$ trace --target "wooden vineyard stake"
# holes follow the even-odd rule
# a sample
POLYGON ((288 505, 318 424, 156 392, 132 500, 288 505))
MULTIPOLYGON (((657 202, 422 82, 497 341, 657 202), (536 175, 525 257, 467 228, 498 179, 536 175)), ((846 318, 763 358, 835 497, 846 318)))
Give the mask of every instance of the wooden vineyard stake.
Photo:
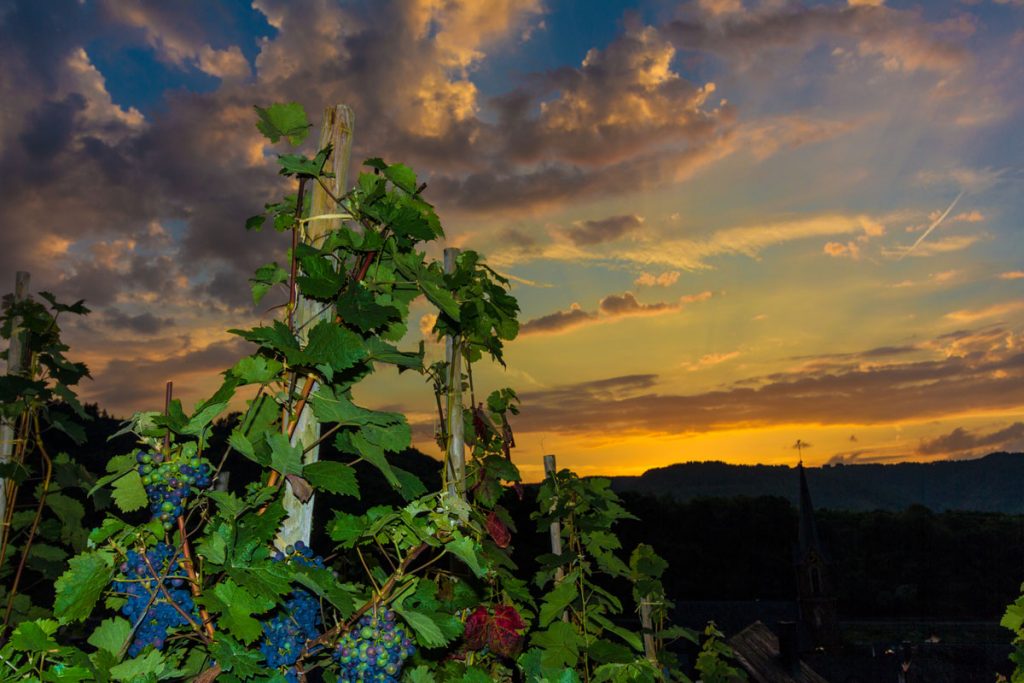
MULTIPOLYGON (((562 553, 561 532, 560 520, 556 519, 551 522, 549 528, 551 553, 560 557, 562 553)), ((545 477, 551 479, 554 483, 557 470, 556 463, 556 456, 552 454, 543 455, 543 461, 545 473, 545 477)), ((564 570, 559 566, 555 571, 554 579, 556 584, 560 583, 564 577, 564 570)), ((563 621, 568 621, 568 613, 563 611, 562 618, 563 621)))
MULTIPOLYGON (((23 373, 23 333, 19 329, 19 321, 14 319, 8 348, 7 369, 7 374, 15 375, 23 373)), ((6 464, 10 462, 14 450, 16 434, 14 420, 3 420, 0 424, 0 464, 6 464)), ((17 271, 15 279, 14 302, 20 302, 26 297, 30 280, 30 273, 23 271, 17 271)), ((0 478, 0 520, 7 524, 7 504, 9 497, 8 488, 11 484, 4 478, 0 478)), ((3 534, 7 531, 5 527, 3 534)))
MULTIPOLYGON (((355 115, 346 104, 325 108, 318 150, 330 145, 332 150, 325 167, 335 177, 323 179, 326 188, 318 182, 312 184, 309 218, 339 213, 336 198, 343 196, 347 189, 347 179, 350 162, 355 115)), ((300 540, 309 545, 313 518, 313 497, 303 503, 293 492, 287 484, 283 503, 287 514, 275 542, 281 549, 300 540)), ((307 401, 301 400, 296 406, 295 424, 285 424, 285 433, 290 434, 292 446, 301 446, 304 452, 303 463, 317 462, 319 454, 320 425, 310 410, 304 410, 307 401)), ((333 320, 335 313, 332 307, 325 308, 323 304, 299 295, 295 301, 295 308, 292 314, 297 338, 303 346, 307 341, 309 332, 320 320, 333 320)), ((303 221, 300 239, 304 242, 315 246, 330 232, 341 227, 341 218, 303 221)), ((316 391, 316 382, 307 384, 308 395, 316 391)), ((302 378, 297 378, 297 384, 302 385, 302 378)))
POLYGON ((656 641, 655 643, 653 624, 651 612, 651 604, 646 597, 640 600, 640 615, 643 637, 643 642, 645 655, 649 661, 657 667, 658 667, 656 641))
MULTIPOLYGON (((447 365, 447 406, 446 414, 448 441, 445 456, 445 476, 448 494, 454 497, 465 498, 465 452, 463 406, 461 362, 462 356, 461 340, 452 335, 445 337, 445 357, 447 365)), ((456 269, 456 263, 460 250, 456 248, 446 248, 443 253, 445 273, 453 273, 456 269)))

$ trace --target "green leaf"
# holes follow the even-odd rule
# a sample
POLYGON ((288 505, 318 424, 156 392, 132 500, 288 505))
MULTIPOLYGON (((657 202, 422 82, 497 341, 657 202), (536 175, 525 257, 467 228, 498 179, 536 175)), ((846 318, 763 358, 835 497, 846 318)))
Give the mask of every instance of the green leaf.
POLYGON ((11 645, 17 650, 31 652, 46 652, 58 649, 58 644, 50 637, 57 631, 58 623, 52 620, 38 620, 21 622, 11 637, 11 645))
POLYGON ((393 183, 400 188, 411 194, 415 193, 417 186, 417 180, 415 172, 407 166, 398 162, 397 164, 390 165, 383 169, 383 174, 393 183))
POLYGON ((398 489, 401 485, 397 477, 391 467, 383 450, 380 446, 366 439, 362 431, 350 435, 350 442, 364 460, 374 466, 380 471, 391 486, 398 489))
POLYGON ((159 650, 151 649, 136 658, 127 660, 111 668, 109 673, 112 680, 117 681, 127 681, 131 683, 139 683, 157 680, 167 667, 163 654, 159 650))
POLYGON ((319 461, 306 465, 303 469, 303 476, 315 487, 334 493, 352 496, 359 499, 360 493, 354 469, 347 464, 335 461, 319 461))
POLYGON ((445 544, 445 549, 453 554, 465 563, 473 572, 477 577, 484 577, 488 571, 481 563, 481 559, 478 553, 478 548, 475 542, 470 538, 463 535, 456 530, 454 533, 454 539, 445 544))
POLYGON ((355 542, 363 533, 367 527, 368 521, 366 517, 355 515, 338 510, 339 511, 335 511, 335 516, 330 525, 328 531, 330 538, 344 547, 353 547, 355 542))
POLYGON ((109 652, 118 657, 124 644, 131 638, 132 626, 125 618, 118 617, 103 620, 88 638, 87 642, 97 648, 109 652))
POLYGON ((546 595, 539 614, 539 624, 544 627, 560 616, 578 596, 576 581, 578 574, 574 571, 565 576, 561 582, 546 595))
POLYGON ((570 624, 560 621, 555 621, 544 631, 535 632, 531 639, 531 643, 543 649, 541 661, 545 667, 574 667, 579 657, 579 650, 581 643, 581 638, 570 624))
POLYGON ((436 683, 436 680, 429 668, 425 665, 421 665, 409 671, 403 676, 411 683, 436 683))
POLYGON ((283 475, 292 474, 301 474, 303 469, 302 464, 302 450, 301 446, 291 444, 287 436, 279 432, 266 433, 266 440, 271 450, 271 459, 270 466, 283 475))
POLYGON ((322 320, 315 325, 309 334, 307 346, 304 350, 309 362, 324 370, 324 374, 329 378, 333 376, 333 372, 338 372, 348 369, 366 357, 366 350, 359 335, 329 320, 322 320))
POLYGON ((257 596, 235 583, 231 578, 216 584, 212 591, 220 604, 212 607, 222 614, 217 624, 245 643, 251 643, 259 637, 262 631, 259 620, 253 618, 252 614, 259 614, 268 610, 275 605, 273 600, 257 596))
POLYGON ((218 638, 211 647, 211 654, 221 666, 223 671, 234 673, 241 679, 248 679, 264 670, 262 657, 258 651, 251 650, 229 636, 218 634, 218 638))
POLYGON ((268 291, 276 285, 287 282, 289 278, 289 272, 280 267, 276 262, 259 267, 255 272, 253 278, 250 278, 251 288, 254 305, 259 304, 268 291))
POLYGON ((423 613, 401 608, 396 610, 413 630, 419 643, 426 648, 442 647, 449 642, 438 625, 427 615, 423 613))
POLYGON ((78 555, 70 560, 68 569, 55 583, 56 598, 54 605, 54 614, 63 623, 84 620, 91 612, 95 604, 113 576, 113 557, 108 551, 95 551, 78 555))
POLYGON ((292 145, 301 144, 308 134, 311 125, 308 120, 303 106, 295 102, 289 103, 275 103, 266 108, 254 107, 259 117, 257 124, 258 130, 272 142, 276 142, 282 137, 286 137, 292 145))
POLYGON ((125 512, 130 512, 141 508, 147 505, 148 499, 141 477, 137 470, 133 469, 113 482, 113 498, 119 509, 125 512))

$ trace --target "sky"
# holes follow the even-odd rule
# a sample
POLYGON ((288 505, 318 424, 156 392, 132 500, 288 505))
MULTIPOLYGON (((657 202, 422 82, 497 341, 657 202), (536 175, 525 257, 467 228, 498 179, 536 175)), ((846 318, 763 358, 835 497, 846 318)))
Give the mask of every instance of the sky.
MULTIPOLYGON (((0 0, 0 280, 31 271, 33 288, 86 302, 93 314, 64 326, 72 357, 89 364, 93 376, 80 393, 116 415, 160 408, 167 379, 187 406, 209 394, 246 347, 224 330, 272 320, 275 311, 253 307, 246 282, 254 267, 284 256, 283 236, 244 231, 244 220, 289 189, 275 173, 274 149, 257 134, 253 106, 300 101, 317 123, 324 106, 347 103, 356 114, 354 159, 376 156, 415 167, 442 219, 450 246, 477 250, 512 280, 522 308, 520 336, 506 348, 507 368, 477 367, 477 388, 514 387, 522 398, 514 455, 527 479, 537 479, 545 452, 582 474, 632 474, 686 460, 794 464, 798 438, 808 465, 976 457, 995 450, 1024 450, 1024 4, 1019 0, 792 2, 785 0, 429 0, 150 2, 135 0, 0 0)), ((435 454, 431 388, 419 376, 388 374, 357 390, 357 401, 407 412, 422 450, 435 454)), ((416 344, 432 321, 421 300, 407 344, 416 344)))

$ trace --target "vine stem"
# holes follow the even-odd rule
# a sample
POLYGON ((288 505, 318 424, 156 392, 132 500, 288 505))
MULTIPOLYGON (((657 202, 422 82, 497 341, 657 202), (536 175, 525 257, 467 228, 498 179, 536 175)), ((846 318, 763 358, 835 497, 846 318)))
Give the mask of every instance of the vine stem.
MULTIPOLYGON (((312 375, 308 375, 305 379, 302 392, 294 410, 294 418, 285 421, 285 427, 287 435, 291 439, 298 424, 317 379, 312 375)), ((366 252, 353 281, 361 281, 366 275, 377 253, 376 251, 366 252)), ((278 484, 281 474, 274 469, 269 476, 267 486, 272 487, 278 484)), ((336 323, 341 323, 343 318, 339 315, 334 318, 336 323)), ((267 509, 265 505, 258 513, 262 515, 267 509)))
MULTIPOLYGON (((201 628, 190 615, 185 612, 169 593, 164 583, 167 577, 167 572, 169 569, 158 576, 158 573, 146 554, 142 552, 141 556, 152 575, 158 582, 158 588, 165 598, 171 605, 192 627, 196 631, 200 634, 204 641, 209 642, 208 634, 204 634, 201 628)), ((155 593, 153 593, 151 599, 155 598, 155 593)))
POLYGON ((26 540, 16 572, 11 586, 3 621, 3 629, 7 628, 13 608, 14 601, 27 559, 30 550, 40 522, 52 476, 52 461, 44 447, 42 441, 38 414, 33 413, 32 423, 36 444, 45 465, 45 473, 36 512, 26 540))
MULTIPOLYGON (((183 564, 186 570, 189 580, 190 589, 194 597, 199 597, 201 593, 201 589, 195 568, 183 516, 178 516, 177 522, 180 540, 180 545, 183 557, 183 564)), ((212 621, 205 607, 200 606, 200 614, 207 636, 212 640, 215 636, 215 632, 212 621)))
MULTIPOLYGON (((9 544, 13 513, 19 489, 13 478, 4 481, 6 487, 5 496, 7 504, 3 521, 2 538, 0 542, 0 565, 4 561, 9 544)), ((16 433, 18 437, 16 441, 17 449, 11 461, 19 464, 24 462, 25 452, 27 448, 30 416, 30 411, 26 410, 20 417, 20 423, 16 433)))

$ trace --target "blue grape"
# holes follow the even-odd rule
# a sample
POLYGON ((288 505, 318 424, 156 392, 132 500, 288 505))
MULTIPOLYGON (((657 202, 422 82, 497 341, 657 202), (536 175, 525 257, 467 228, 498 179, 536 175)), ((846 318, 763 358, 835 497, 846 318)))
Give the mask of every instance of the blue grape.
POLYGON ((404 662, 415 653, 415 648, 404 626, 396 623, 394 611, 386 609, 362 616, 355 626, 340 639, 333 655, 340 665, 341 674, 337 683, 349 682, 366 683, 397 683, 404 662))
POLYGON ((138 551, 129 550, 119 570, 125 579, 117 579, 112 582, 113 591, 126 595, 126 601, 120 611, 134 624, 138 624, 127 652, 130 657, 137 656, 145 647, 151 645, 158 650, 162 650, 169 632, 188 624, 185 618, 168 599, 168 595, 186 614, 195 614, 196 608, 189 591, 184 588, 186 573, 179 559, 170 562, 176 551, 169 545, 160 543, 145 553, 152 571, 138 551), (166 595, 160 588, 161 582, 167 591, 166 595))
POLYGON ((182 513, 188 497, 192 491, 208 487, 211 482, 211 469, 208 463, 197 457, 187 457, 180 451, 165 455, 159 452, 152 453, 141 451, 136 454, 139 474, 146 490, 153 519, 158 519, 166 529, 171 529, 177 519, 182 513))
MULTIPOLYGON (((264 634, 260 649, 271 668, 290 667, 284 674, 288 681, 298 681, 294 666, 307 641, 317 637, 323 622, 318 599, 307 590, 299 588, 292 591, 283 608, 268 621, 263 623, 262 628, 264 634)), ((302 566, 324 568, 323 559, 313 554, 310 548, 300 541, 294 547, 290 546, 283 552, 276 551, 274 557, 275 561, 292 563, 302 566)))

